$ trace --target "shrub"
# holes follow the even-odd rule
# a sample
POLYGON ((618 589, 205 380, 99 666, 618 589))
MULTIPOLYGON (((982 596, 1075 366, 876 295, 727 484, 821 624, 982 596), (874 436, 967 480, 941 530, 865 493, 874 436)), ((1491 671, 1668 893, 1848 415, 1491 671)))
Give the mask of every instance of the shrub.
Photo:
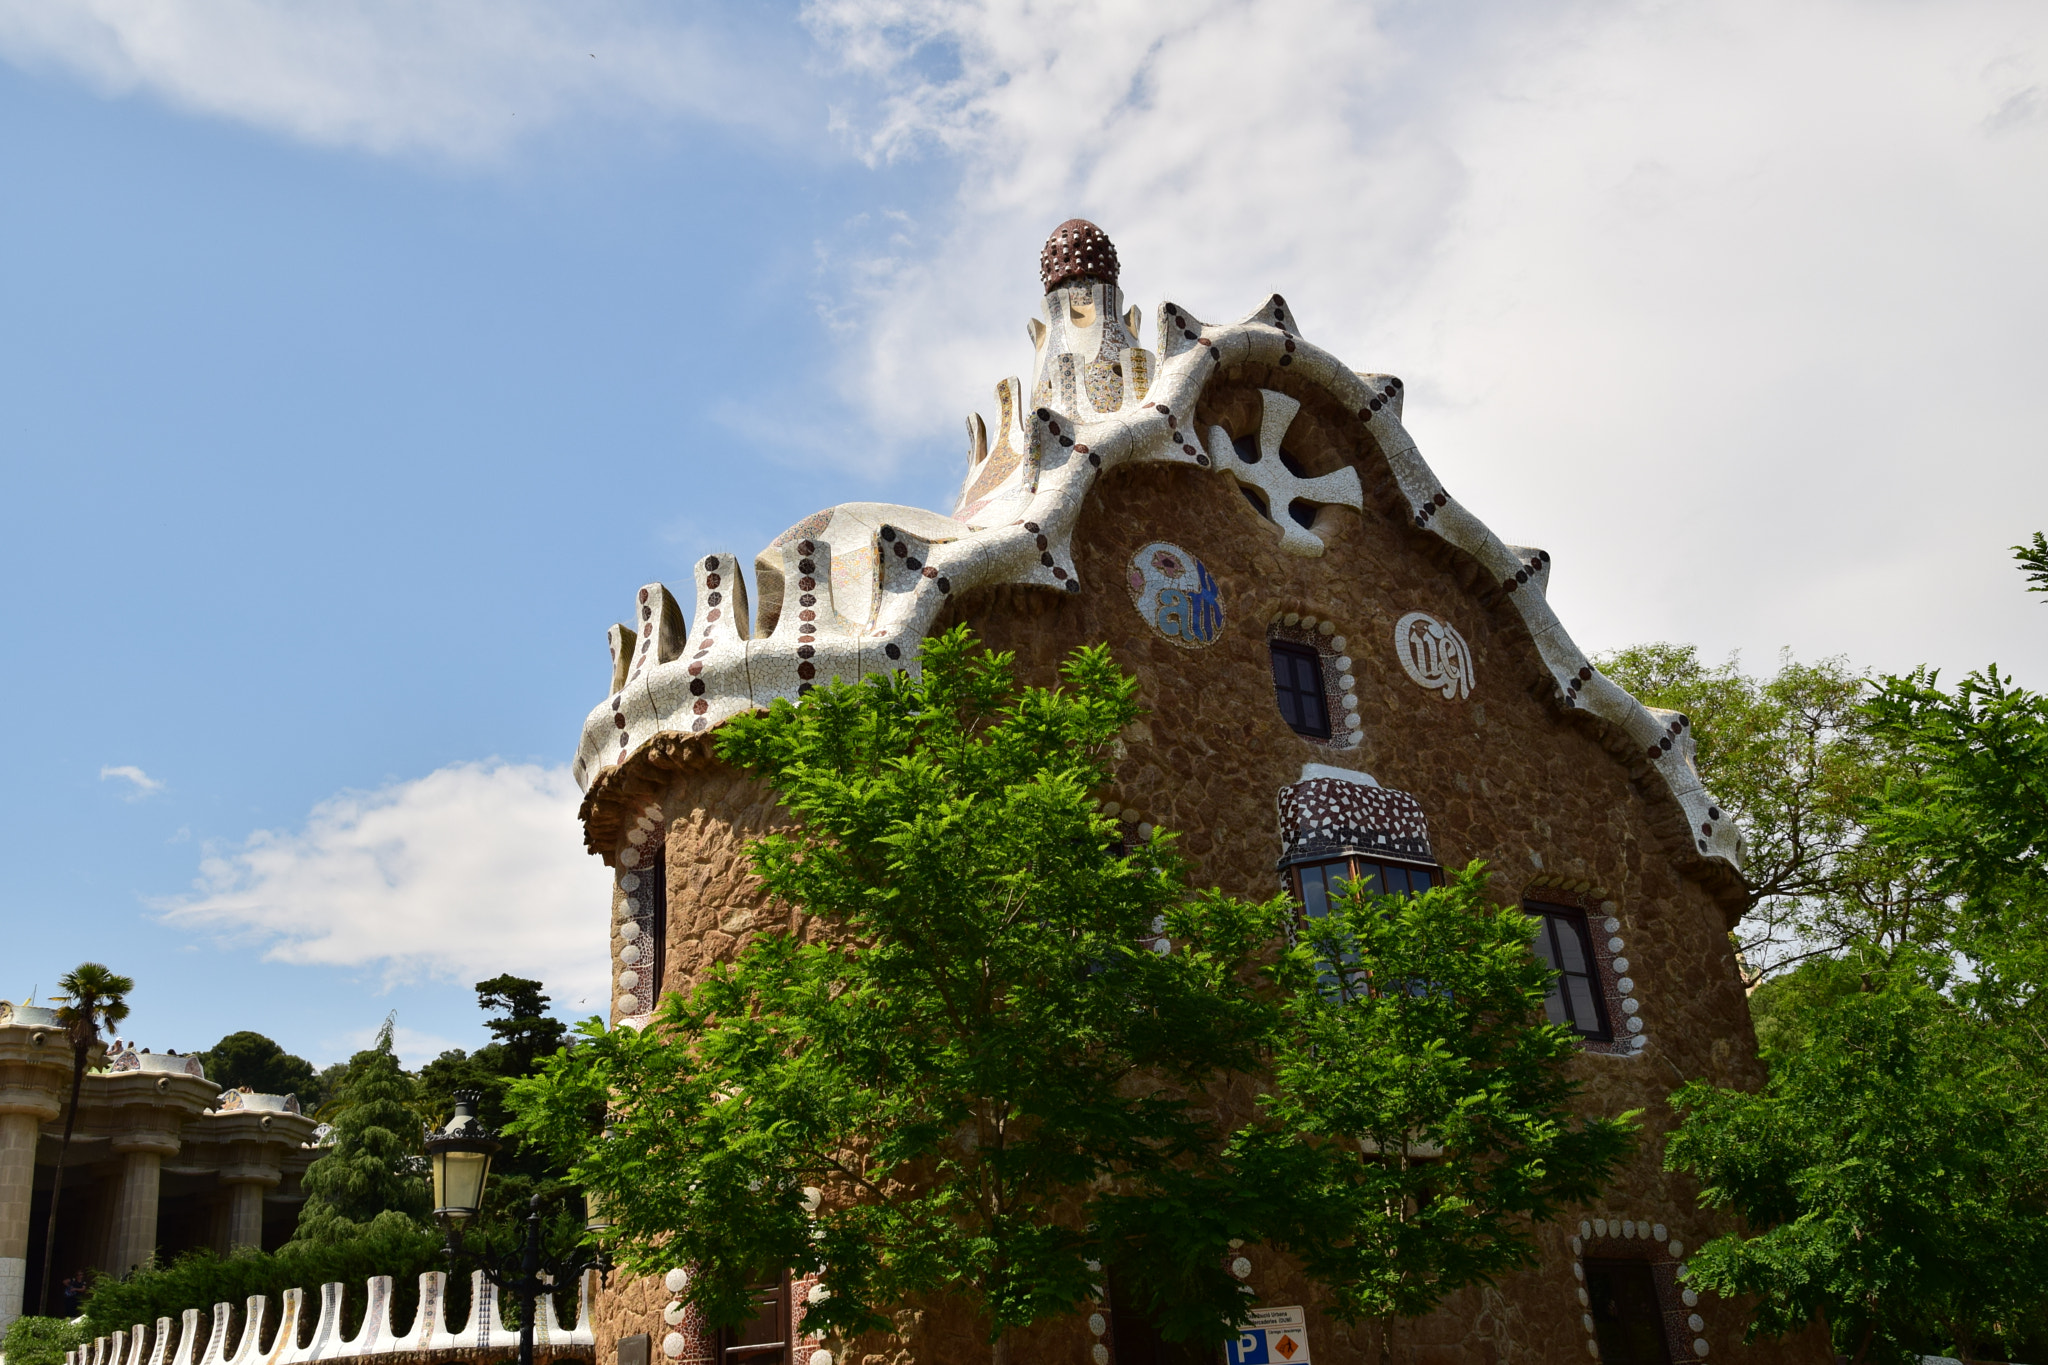
MULTIPOLYGON (((401 1332, 410 1323, 417 1299, 417 1276, 445 1266, 442 1236, 399 1215, 387 1215, 368 1223, 357 1237, 336 1243, 292 1243, 273 1253, 245 1250, 223 1257, 207 1249, 185 1253, 164 1266, 143 1268, 122 1277, 97 1279, 82 1306, 88 1338, 169 1317, 175 1324, 187 1308, 207 1313, 215 1303, 227 1302, 239 1308, 250 1295, 272 1298, 270 1320, 274 1324, 283 1293, 293 1287, 308 1290, 308 1312, 317 1307, 317 1286, 334 1281, 347 1285, 346 1330, 360 1326, 367 1279, 380 1274, 394 1277, 393 1322, 401 1332)), ((467 1276, 450 1287, 449 1320, 458 1328, 467 1310, 467 1276)), ((17 1365, 10 1348, 8 1365, 17 1365)))
POLYGON ((7 1329, 0 1350, 9 1365, 63 1365, 66 1353, 78 1347, 86 1339, 84 1329, 65 1319, 24 1316, 16 1319, 7 1329))

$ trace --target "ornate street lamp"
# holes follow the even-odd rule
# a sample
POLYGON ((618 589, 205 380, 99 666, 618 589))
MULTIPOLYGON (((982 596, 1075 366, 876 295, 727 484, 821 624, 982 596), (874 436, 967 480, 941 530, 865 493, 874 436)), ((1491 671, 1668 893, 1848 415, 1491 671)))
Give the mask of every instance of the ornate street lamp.
MULTIPOLYGON (((473 1091, 457 1092, 455 1113, 441 1130, 428 1130, 423 1139, 432 1174, 436 1218, 443 1224, 451 1270, 464 1252, 462 1228, 482 1207, 492 1157, 502 1148, 495 1135, 477 1121, 474 1111, 480 1095, 473 1091)), ((480 1253, 471 1258, 490 1283, 514 1298, 520 1309, 519 1365, 533 1365, 535 1306, 539 1296, 560 1284, 574 1283, 586 1269, 598 1269, 602 1280, 608 1277, 609 1263, 601 1245, 591 1259, 544 1259, 542 1255, 542 1196, 537 1194, 530 1200, 526 1237, 515 1274, 510 1254, 493 1262, 480 1253)), ((611 1228, 610 1219, 601 1217, 597 1201, 586 1195, 586 1230, 596 1239, 611 1228)))
POLYGON ((585 1191, 584 1196, 586 1215, 585 1229, 600 1242, 613 1229, 614 1221, 602 1196, 594 1191, 585 1191))
POLYGON ((502 1148, 494 1135, 475 1119, 474 1108, 480 1096, 472 1090, 455 1094, 455 1113, 441 1130, 427 1132, 425 1143, 431 1170, 436 1217, 457 1228, 478 1213, 482 1203, 492 1157, 502 1148))

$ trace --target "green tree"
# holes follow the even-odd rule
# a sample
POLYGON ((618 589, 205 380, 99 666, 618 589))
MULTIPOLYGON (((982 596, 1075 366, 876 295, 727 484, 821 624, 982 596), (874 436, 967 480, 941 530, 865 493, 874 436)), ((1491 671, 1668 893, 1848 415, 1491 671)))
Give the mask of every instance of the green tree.
POLYGON ((331 1149, 308 1168, 302 1183, 307 1197, 293 1239, 294 1243, 339 1243, 363 1236, 365 1229, 397 1219, 402 1225, 424 1225, 432 1207, 424 1170, 416 1081, 402 1069, 392 1049, 392 1023, 387 1020, 373 1046, 350 1058, 348 1077, 341 1090, 331 1149))
MULTIPOLYGON (((562 1047, 568 1026, 546 1014, 549 999, 538 981, 503 974, 474 986, 493 1040, 473 1053, 451 1048, 419 1069, 421 1109, 436 1126, 452 1113, 455 1093, 468 1090, 478 1096, 477 1117, 487 1128, 502 1129, 508 1120, 504 1094, 509 1083, 532 1073, 540 1060, 562 1047)), ((541 1147, 506 1133, 504 1149, 495 1157, 484 1205, 465 1233, 473 1242, 509 1249, 523 1233, 530 1197, 537 1193, 556 1200, 570 1192, 566 1167, 541 1147)), ((581 1233, 580 1210, 557 1206, 547 1230, 551 1245, 573 1246, 581 1233)))
POLYGON ((1236 1155, 1287 1218, 1265 1238, 1295 1254, 1311 1275, 1332 1289, 1340 1315, 1379 1321, 1385 1358, 1393 1319, 1425 1315, 1449 1293, 1535 1262, 1530 1229, 1566 1204, 1590 1200, 1634 1146, 1637 1112, 1576 1120, 1565 1064, 1581 1050, 1572 1030, 1546 1022, 1543 1005, 1555 975, 1529 951, 1538 922, 1487 902, 1485 873, 1474 863, 1434 890, 1409 898, 1373 897, 1354 889, 1313 922, 1276 968, 1284 1015, 1272 1041, 1274 1086, 1262 1100, 1263 1120, 1239 1131, 1236 1155))
POLYGON ((1915 758, 1912 772, 1888 786, 1871 819, 1877 841, 1926 861, 1936 890, 1954 903, 1953 945, 1974 968, 1958 988, 1984 1011, 2032 1030, 2037 1054, 2048 1067, 2048 697, 2017 686, 1993 666, 1946 691, 1929 670, 1885 679, 1870 708, 1873 730, 1915 758))
POLYGON ((1908 849, 1871 840, 1868 821, 1871 806, 1888 783, 1910 777, 1913 759, 1898 743, 1873 729, 1866 706, 1873 683, 1839 658, 1807 664, 1782 655, 1774 675, 1749 677, 1735 658, 1709 666, 1694 647, 1657 643, 1615 651, 1596 660, 1602 672, 1646 703, 1687 714, 1697 747, 1696 765, 1707 788, 1744 829, 1748 910, 1736 934, 1740 963, 1752 985, 1817 956, 1837 955, 1862 938, 1893 943, 1942 941, 1949 929, 1947 901, 1931 884, 1927 866, 1908 849))
POLYGON ((2048 537, 2038 531, 2033 534, 2031 544, 2013 545, 2014 556, 2029 581, 2028 591, 2048 593, 2048 537))
POLYGON ((1135 686, 1098 647, 1069 658, 1062 689, 1020 688, 1008 655, 977 654, 964 628, 925 644, 920 678, 896 674, 829 688, 726 727, 720 752, 770 785, 800 825, 756 844, 754 862, 771 894, 804 912, 797 933, 765 933, 687 994, 670 995, 645 1031, 580 1026, 587 1039, 511 1089, 517 1130, 547 1145, 616 1210, 619 1259, 637 1274, 696 1264, 687 1294, 715 1321, 739 1321, 763 1266, 823 1273, 832 1294, 806 1310, 808 1327, 848 1336, 884 1327, 900 1304, 950 1295, 970 1304, 988 1326, 993 1360, 1006 1361, 1018 1330, 1086 1302, 1106 1263, 1176 1339, 1218 1341, 1242 1313, 1243 1290, 1224 1269, 1236 1238, 1291 1249, 1343 1291, 1348 1310, 1407 1312, 1514 1259, 1528 1219, 1595 1183, 1627 1138, 1614 1124, 1567 1136, 1556 1032, 1533 1021, 1548 982, 1520 916, 1477 912, 1477 873, 1378 931, 1373 911, 1343 921, 1358 941, 1321 954, 1385 955, 1384 980, 1436 982, 1428 998, 1354 997, 1360 1021, 1347 1033, 1316 965, 1317 945, 1282 950, 1295 907, 1190 893, 1170 833, 1126 848, 1122 827, 1095 809, 1119 732, 1136 717, 1135 686), (1382 1174, 1398 1145, 1361 1162, 1358 1142, 1375 1131, 1443 1147, 1447 1194, 1404 1240, 1374 1196, 1416 1181, 1382 1174), (1417 1082, 1381 1107, 1344 1089, 1316 1049, 1417 1082), (1458 1244, 1410 1276, 1387 1259, 1422 1242, 1458 1244), (1232 1112, 1230 1094, 1272 1091, 1265 1107, 1232 1112))
POLYGON ((319 1099, 318 1105, 307 1107, 307 1111, 323 1121, 331 1121, 339 1112, 338 1098, 344 1088, 349 1072, 349 1064, 345 1062, 334 1062, 317 1072, 315 1086, 319 1099))
MULTIPOLYGON (((1993 666, 1947 691, 1929 670, 1878 680, 1855 723, 1886 756, 1881 783, 1862 792, 1855 815, 1875 856, 1914 867, 1932 906, 1895 934, 1863 933, 1756 992, 1751 1001, 1771 1078, 1761 1095, 1690 1085, 1673 1098, 1686 1116, 1667 1148, 1667 1163, 1701 1178, 1706 1201, 1737 1211, 1751 1231, 1720 1237, 1695 1253, 1692 1276, 1706 1288, 1756 1296, 1755 1333, 1778 1335, 1826 1314, 1841 1350, 1859 1360, 1894 1361, 1934 1347, 1971 1359, 1986 1345, 2034 1353, 2048 1346, 2048 963, 2048 699, 2015 686, 1993 666)), ((2022 568, 2042 568, 2019 546, 2022 568)))
POLYGON ((54 1273, 54 1259, 64 1170, 75 1127, 83 1079, 91 1049, 100 1042, 100 1029, 116 1027, 130 1013, 124 997, 135 988, 133 979, 114 973, 102 964, 86 962, 60 977, 58 995, 67 1002, 57 1012, 58 1024, 65 1030, 72 1049, 73 1075, 56 1164, 45 1236, 45 1251, 38 1300, 38 1316, 47 1316, 54 1273))
MULTIPOLYGON (((486 1127, 499 1128, 505 1124, 504 1092, 509 1081, 532 1074, 539 1060, 558 1050, 567 1039, 567 1024, 546 1014, 549 1001, 540 981, 504 975, 475 984, 479 1005, 486 1015, 485 1026, 495 1040, 473 1053, 451 1048, 421 1068, 419 1078, 427 1110, 439 1121, 452 1112, 454 1093, 473 1090, 480 1096, 476 1115, 486 1127)), ((510 1164, 522 1164, 526 1157, 515 1144, 510 1164)))
POLYGON ((546 1012, 551 999, 542 991, 543 982, 506 974, 475 984, 480 1006, 488 1015, 486 1027, 505 1054, 499 1069, 506 1076, 530 1075, 539 1059, 552 1054, 567 1041, 567 1025, 546 1012))
POLYGON ((246 1086, 257 1093, 298 1095, 303 1111, 313 1112, 322 1100, 319 1077, 310 1063, 283 1050, 274 1040, 254 1031, 238 1031, 223 1038, 210 1049, 199 1055, 210 1079, 227 1088, 246 1086))
POLYGON ((1851 958, 1815 960, 1785 982, 1774 1013, 1768 1082, 1760 1094, 1719 1089, 1693 1081, 1672 1097, 1685 1118, 1667 1145, 1666 1164, 1700 1179, 1704 1204, 1735 1211, 1754 1232, 1721 1236, 1695 1250, 1688 1282, 1725 1296, 1750 1296, 1757 1304, 1751 1336, 1785 1335, 1825 1315, 1839 1350, 1857 1362, 1908 1362, 1924 1350, 1945 1348, 1970 1361, 1987 1344, 2012 1344, 2040 1323, 2048 1279, 2048 1091, 2041 1083, 2034 1044, 1954 1000, 1947 958, 1909 947, 1887 953, 1870 946, 1851 958))

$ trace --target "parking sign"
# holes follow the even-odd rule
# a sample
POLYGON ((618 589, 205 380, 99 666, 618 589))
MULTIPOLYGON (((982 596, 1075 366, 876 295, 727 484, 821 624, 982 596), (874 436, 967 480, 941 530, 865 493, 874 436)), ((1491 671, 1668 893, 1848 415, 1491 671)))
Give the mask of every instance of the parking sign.
POLYGON ((1301 1306, 1252 1309, 1248 1320, 1239 1326, 1239 1335, 1225 1347, 1228 1365, 1312 1365, 1304 1312, 1301 1306))

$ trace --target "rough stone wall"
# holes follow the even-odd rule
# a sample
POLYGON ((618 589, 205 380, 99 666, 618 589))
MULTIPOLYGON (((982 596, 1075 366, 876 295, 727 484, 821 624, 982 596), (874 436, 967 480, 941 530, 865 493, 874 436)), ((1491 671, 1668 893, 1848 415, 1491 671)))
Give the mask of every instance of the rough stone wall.
MULTIPOLYGON (((1455 1297, 1436 1315, 1394 1329, 1392 1359, 1416 1363, 1580 1361, 1591 1355, 1574 1269, 1582 1218, 1666 1225, 1667 1240, 1607 1238, 1601 1250, 1658 1260, 1668 1290, 1674 1256, 1724 1229, 1696 1205, 1693 1183, 1659 1169, 1671 1090, 1684 1078, 1747 1086, 1762 1079, 1727 931, 1738 903, 1731 878, 1697 858, 1673 805, 1592 718, 1564 707, 1515 611, 1450 548, 1415 528, 1386 493, 1382 466, 1347 414, 1319 412, 1308 389, 1289 450, 1309 475, 1355 462, 1369 489, 1364 515, 1326 507, 1316 523, 1330 549, 1313 560, 1280 553, 1278 531, 1220 471, 1160 466, 1122 471, 1098 488, 1074 541, 1080 593, 1006 589, 962 597, 937 627, 966 620, 990 646, 1015 652, 1027 680, 1049 683, 1070 649, 1107 639, 1119 663, 1138 677, 1148 715, 1129 730, 1110 799, 1177 835, 1198 882, 1260 899, 1278 890, 1276 796, 1311 762, 1359 769, 1421 801, 1439 860, 1448 868, 1483 858, 1503 904, 1531 895, 1587 904, 1597 939, 1603 918, 1618 919, 1649 1043, 1638 1056, 1584 1054, 1574 1064, 1587 1112, 1644 1111, 1644 1142, 1599 1205, 1539 1231, 1539 1265, 1455 1297), (1268 626, 1290 611, 1333 622, 1351 660, 1363 725, 1356 746, 1336 750, 1294 735, 1277 710, 1267 647, 1268 626), (1123 584, 1136 549, 1163 539, 1201 558, 1219 586, 1225 624, 1205 649, 1170 642, 1135 611, 1123 584), (1453 701, 1410 680, 1395 650, 1395 621, 1414 610, 1453 624, 1471 648, 1471 694, 1453 701)), ((662 745, 646 786, 661 789, 669 882, 667 988, 683 988, 709 963, 732 958, 751 930, 799 928, 786 908, 765 906, 743 850, 778 819, 773 801, 758 785, 717 765, 699 741, 662 745)), ((1741 1346, 1741 1309, 1704 1296, 1696 1306, 1673 1304, 1674 1360, 1695 1359, 1694 1340, 1764 1361, 1823 1361, 1831 1354, 1819 1329, 1782 1345, 1741 1346)), ((1321 1318, 1307 1282, 1277 1256, 1249 1247, 1250 1283, 1264 1304, 1308 1304, 1314 1352, 1323 1361, 1379 1361, 1374 1335, 1321 1318)), ((936 1304, 892 1340, 857 1343, 846 1359, 870 1365, 983 1359, 986 1348, 965 1317, 936 1304)), ((1219 375, 1198 418, 1241 434, 1257 429, 1257 387, 1288 388, 1283 374, 1219 375)), ((601 1361, 621 1332, 662 1333, 661 1298, 630 1289, 606 1297, 597 1314, 601 1361)), ((1050 1329, 1019 1359, 1087 1361, 1093 1338, 1077 1325, 1050 1329)))

